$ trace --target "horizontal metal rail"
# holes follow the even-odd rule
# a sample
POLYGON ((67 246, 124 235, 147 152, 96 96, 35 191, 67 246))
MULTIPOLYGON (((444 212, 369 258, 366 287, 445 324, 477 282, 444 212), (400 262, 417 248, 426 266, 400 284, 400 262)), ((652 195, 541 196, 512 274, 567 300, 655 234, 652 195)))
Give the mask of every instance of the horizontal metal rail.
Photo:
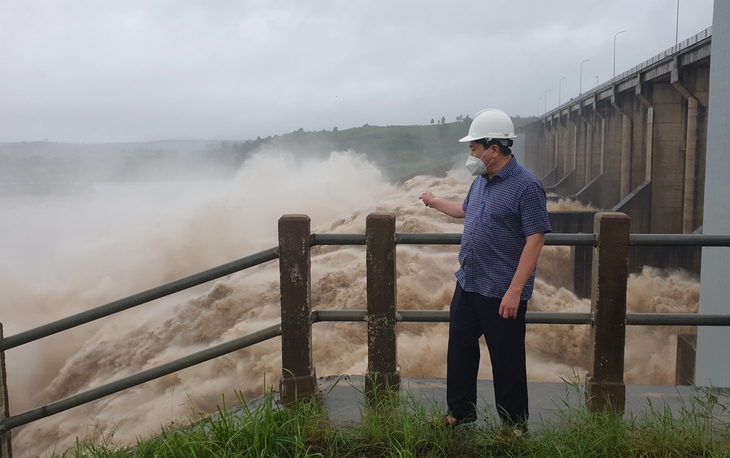
MULTIPOLYGON (((0 351, 4 351, 143 304, 266 262, 278 258, 278 247, 274 247, 246 257, 133 295, 32 329, 5 338, 0 341, 0 351)), ((730 246, 730 236, 695 234, 631 234, 630 246, 730 246)), ((460 244, 462 233, 395 233, 396 244, 460 244)), ((596 246, 596 235, 591 233, 572 234, 560 233, 548 233, 544 244, 556 246, 596 246)), ((366 245, 365 234, 311 234, 311 246, 326 245, 366 245)))
POLYGON ((730 246, 730 235, 688 234, 631 234, 629 240, 629 246, 698 246, 725 247, 730 246))
POLYGON ((310 241, 310 246, 327 245, 366 245, 366 239, 365 234, 347 233, 349 234, 318 234, 311 234, 310 241))
MULTIPOLYGON (((0 433, 96 400, 101 398, 216 358, 270 339, 281 335, 281 324, 277 323, 261 330, 135 374, 107 384, 4 419, 0 423, 0 433)), ((730 326, 730 315, 665 314, 653 313, 633 313, 626 316, 626 325, 697 326, 730 326)), ((591 325, 593 318, 592 313, 542 312, 526 312, 526 320, 527 324, 566 324, 591 325)), ((316 310, 311 313, 311 322, 363 322, 368 320, 367 310, 316 310)), ((439 310, 404 310, 397 312, 398 322, 449 322, 449 311, 439 310)))
POLYGON ((663 326, 730 326, 730 315, 710 315, 670 313, 631 313, 626 315, 626 325, 663 326))
POLYGON ((457 245, 461 243, 462 233, 395 233, 395 240, 397 244, 452 244, 457 245))
MULTIPOLYGON (((461 244, 462 233, 396 233, 395 240, 397 244, 461 244)), ((581 234, 549 233, 545 235, 545 245, 554 245, 595 246, 596 242, 595 234, 589 233, 581 234)))
MULTIPOLYGON (((720 247, 730 246, 730 235, 680 234, 631 234, 629 240, 630 246, 697 246, 720 247)), ((396 244, 426 244, 457 245, 461 243, 462 233, 395 233, 395 240, 396 244)), ((545 237, 545 244, 555 246, 596 246, 596 236, 592 233, 547 233, 545 237)), ((311 246, 324 245, 366 245, 365 234, 312 234, 311 246)))
POLYGON ((549 233, 545 235, 545 245, 560 246, 596 246, 596 235, 592 233, 573 234, 567 233, 549 233))
MULTIPOLYGON (((659 326, 730 326, 730 315, 713 315, 666 313, 626 313, 626 325, 659 326)), ((593 315, 589 312, 527 312, 525 319, 528 324, 565 324, 588 325, 593 324, 593 315)), ((316 310, 311 313, 311 323, 336 321, 345 322, 366 322, 368 318, 366 310, 316 310)), ((441 310, 402 310, 397 312, 396 317, 399 322, 449 322, 449 311, 441 310)))
POLYGON ((278 246, 189 276, 133 295, 38 327, 33 329, 10 336, 0 340, 0 351, 4 351, 78 326, 140 305, 184 290, 278 258, 278 246))
POLYGON ((0 421, 0 433, 64 411, 93 401, 181 370, 216 358, 281 335, 281 327, 280 323, 261 330, 192 354, 84 392, 70 396, 41 407, 16 415, 8 417, 0 421))
MULTIPOLYGON (((537 324, 592 324, 592 314, 588 312, 584 313, 540 312, 526 312, 526 322, 537 324)), ((311 323, 338 321, 354 322, 367 321, 368 317, 367 310, 316 310, 311 313, 311 323)), ((397 312, 396 317, 398 322, 449 322, 449 311, 437 310, 402 310, 397 312)))

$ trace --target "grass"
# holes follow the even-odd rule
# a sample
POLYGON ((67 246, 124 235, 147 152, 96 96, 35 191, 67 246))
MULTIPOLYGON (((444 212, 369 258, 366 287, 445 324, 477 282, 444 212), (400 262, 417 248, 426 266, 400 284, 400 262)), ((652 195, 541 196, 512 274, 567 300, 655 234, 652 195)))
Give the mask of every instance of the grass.
MULTIPOLYGON (((331 427, 317 400, 303 399, 290 408, 281 408, 273 392, 269 392, 253 407, 238 395, 239 409, 228 410, 224 402, 217 415, 177 428, 163 429, 158 437, 127 447, 101 444, 96 441, 78 442, 74 448, 54 457, 142 457, 146 458, 187 457, 419 457, 730 457, 730 426, 717 420, 726 409, 710 394, 699 394, 691 399, 677 413, 650 405, 647 412, 637 417, 626 414, 622 417, 608 413, 592 414, 581 404, 564 402, 557 421, 543 424, 529 435, 518 437, 501 427, 493 415, 487 414, 485 422, 450 429, 433 421, 443 413, 441 406, 416 400, 407 392, 397 396, 379 396, 371 405, 363 406, 360 425, 347 428, 331 427)), ((568 381, 566 385, 566 397, 580 392, 578 381, 568 381)))

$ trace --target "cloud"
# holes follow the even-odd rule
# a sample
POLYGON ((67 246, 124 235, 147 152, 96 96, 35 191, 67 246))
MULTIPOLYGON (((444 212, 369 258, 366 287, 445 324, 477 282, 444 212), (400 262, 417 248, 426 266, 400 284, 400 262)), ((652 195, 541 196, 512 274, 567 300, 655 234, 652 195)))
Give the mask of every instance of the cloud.
MULTIPOLYGON (((4 78, 0 90, 0 141, 39 140, 86 142, 151 140, 174 138, 245 139, 290 132, 299 128, 314 130, 351 127, 365 124, 424 124, 435 118, 472 114, 486 106, 498 106, 515 115, 535 115, 541 102, 549 107, 578 93, 581 61, 585 60, 582 87, 590 87, 613 77, 613 34, 626 29, 616 40, 616 67, 618 74, 675 44, 676 4, 673 0, 617 1, 606 4, 573 0, 464 2, 368 1, 337 2, 329 0, 305 2, 224 1, 209 3, 186 1, 72 2, 28 0, 6 2, 0 16, 0 73, 4 78)), ((679 35, 680 41, 712 25, 712 0, 684 0, 680 8, 679 35)))

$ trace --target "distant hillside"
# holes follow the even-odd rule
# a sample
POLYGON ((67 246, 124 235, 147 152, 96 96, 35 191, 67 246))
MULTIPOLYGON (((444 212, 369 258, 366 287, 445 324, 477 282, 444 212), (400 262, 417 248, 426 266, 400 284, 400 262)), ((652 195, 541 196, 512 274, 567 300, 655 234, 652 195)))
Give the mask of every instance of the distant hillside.
POLYGON ((306 157, 327 155, 332 151, 342 151, 353 150, 358 153, 366 155, 370 161, 378 165, 390 179, 396 179, 421 171, 427 171, 453 162, 455 155, 464 151, 464 145, 458 143, 458 139, 465 135, 465 126, 463 122, 425 126, 391 126, 383 127, 366 125, 362 127, 343 130, 312 132, 297 131, 283 135, 233 145, 234 149, 247 153, 269 148, 277 150, 294 151, 306 157))
MULTIPOLYGON (((467 116, 463 121, 440 124, 405 126, 366 126, 342 130, 306 132, 302 129, 288 134, 243 142, 229 145, 232 149, 241 153, 244 157, 256 151, 266 148, 296 151, 306 156, 324 156, 333 151, 353 150, 360 154, 364 154, 381 168, 389 179, 394 180, 449 166, 456 161, 464 160, 467 150, 466 146, 457 141, 466 134, 472 119, 467 116)), ((536 117, 514 117, 513 121, 516 127, 532 122, 536 117)))
MULTIPOLYGON (((457 141, 467 133, 471 119, 467 117, 464 121, 410 126, 366 126, 342 130, 306 132, 301 129, 291 133, 253 140, 233 141, 172 140, 168 141, 95 144, 77 144, 42 142, 0 143, 0 193, 55 192, 66 189, 83 189, 85 185, 95 182, 208 178, 232 176, 249 156, 260 151, 295 151, 298 157, 326 157, 330 152, 352 150, 365 155, 382 170, 389 180, 398 180, 420 173, 449 167, 456 161, 463 161, 467 152, 466 146, 457 141)), ((516 128, 534 118, 513 118, 516 128)))

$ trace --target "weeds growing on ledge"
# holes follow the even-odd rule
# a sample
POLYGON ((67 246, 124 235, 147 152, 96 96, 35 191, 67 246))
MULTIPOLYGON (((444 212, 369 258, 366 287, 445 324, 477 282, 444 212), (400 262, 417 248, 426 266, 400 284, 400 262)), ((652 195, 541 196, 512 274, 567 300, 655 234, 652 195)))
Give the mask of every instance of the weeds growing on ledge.
POLYGON ((581 403, 568 402, 567 397, 581 395, 578 380, 566 381, 566 401, 559 408, 558 421, 534 425, 530 435, 518 435, 501 427, 493 415, 486 414, 487 421, 451 428, 436 420, 442 417, 444 407, 417 399, 407 392, 397 396, 379 396, 361 407, 361 424, 346 428, 330 427, 326 413, 317 401, 305 399, 288 408, 282 408, 271 390, 253 406, 238 395, 239 408, 228 410, 224 402, 217 415, 179 428, 164 429, 158 437, 125 448, 96 442, 78 442, 75 448, 53 457, 143 458, 190 457, 441 457, 639 457, 730 456, 730 425, 717 419, 727 411, 712 395, 699 392, 676 412, 649 404, 646 413, 639 416, 590 413, 581 403))

